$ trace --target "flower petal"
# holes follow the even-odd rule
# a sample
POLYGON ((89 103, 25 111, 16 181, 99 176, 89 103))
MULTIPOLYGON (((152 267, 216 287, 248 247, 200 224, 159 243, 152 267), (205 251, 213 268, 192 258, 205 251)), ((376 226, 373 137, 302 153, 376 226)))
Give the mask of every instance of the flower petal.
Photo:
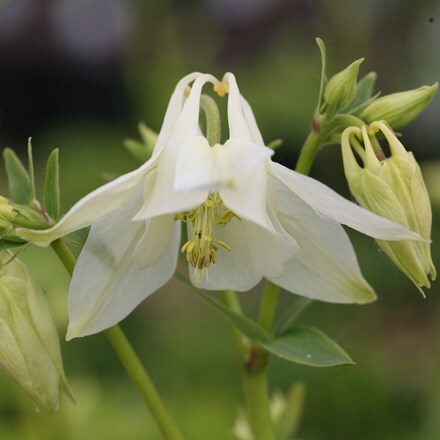
POLYGON ((398 224, 377 215, 345 199, 328 187, 317 180, 290 170, 279 164, 272 163, 272 174, 281 181, 292 191, 301 198, 309 205, 320 215, 324 217, 346 225, 363 233, 372 237, 387 240, 423 240, 419 235, 398 224))
POLYGON ((252 136, 252 140, 257 144, 261 145, 265 145, 263 138, 256 122, 256 120, 250 105, 245 98, 241 95, 241 104, 243 113, 249 130, 252 136))
POLYGON ((146 222, 145 228, 145 232, 136 245, 134 249, 134 260, 139 270, 145 269, 153 265, 165 254, 171 243, 175 234, 176 224, 172 215, 165 215, 163 216, 156 217, 146 222))
POLYGON ((216 166, 223 170, 225 184, 220 188, 219 192, 224 204, 241 218, 248 220, 270 231, 274 231, 274 228, 268 216, 266 203, 267 195, 267 165, 269 157, 273 154, 273 150, 252 143, 244 142, 235 139, 231 139, 222 146, 219 146, 216 157, 216 166))
MULTIPOLYGON (((215 231, 216 237, 231 247, 230 251, 220 247, 217 252, 217 259, 215 264, 211 264, 208 269, 209 280, 201 279, 199 283, 194 282, 193 269, 190 265, 191 278, 196 286, 209 290, 220 290, 231 289, 239 291, 245 291, 255 286, 263 277, 277 276, 281 274, 285 263, 293 258, 300 251, 296 240, 286 233, 275 217, 272 222, 276 225, 277 232, 269 231, 251 222, 243 220, 234 219, 223 227, 217 227, 215 231)), ((188 235, 192 234, 192 228, 189 224, 188 235)))
POLYGON ((73 276, 68 299, 69 325, 67 339, 96 333, 116 324, 124 318, 144 299, 168 281, 172 276, 176 268, 180 238, 180 225, 176 222, 169 245, 153 265, 145 269, 139 269, 134 258, 134 247, 145 233, 145 222, 131 222, 130 220, 139 205, 142 195, 142 190, 140 187, 135 196, 121 208, 92 226, 87 242, 79 257, 73 276))
POLYGON ((223 81, 228 82, 228 114, 229 136, 230 139, 238 139, 251 142, 254 140, 250 130, 241 105, 241 97, 235 77, 232 73, 229 72, 224 75, 223 81))
POLYGON ((365 303, 373 301, 376 297, 374 291, 362 276, 353 248, 348 237, 342 227, 334 221, 325 219, 320 216, 300 198, 274 178, 274 186, 277 194, 279 210, 278 216, 281 223, 288 233, 298 241, 300 248, 299 254, 294 258, 285 264, 284 272, 281 276, 268 278, 274 283, 289 291, 306 297, 329 302, 344 303, 365 303))

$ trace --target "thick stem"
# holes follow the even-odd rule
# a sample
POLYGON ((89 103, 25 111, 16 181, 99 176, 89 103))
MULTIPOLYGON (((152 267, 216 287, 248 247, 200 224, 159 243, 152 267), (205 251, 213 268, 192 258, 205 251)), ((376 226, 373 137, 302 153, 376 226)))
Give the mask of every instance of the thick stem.
MULTIPOLYGON (((164 405, 151 379, 131 345, 120 327, 117 325, 108 329, 104 332, 107 338, 125 369, 127 374, 144 399, 165 440, 183 440, 183 436, 166 410, 164 405)), ((53 249, 69 273, 72 274, 77 260, 63 240, 59 239, 54 241, 51 245, 53 249)))
POLYGON ((296 171, 302 174, 308 175, 314 160, 318 152, 320 147, 325 139, 329 133, 329 129, 319 129, 319 127, 317 131, 313 130, 310 132, 303 146, 295 168, 296 171))
POLYGON ((243 379, 244 388, 248 411, 248 416, 249 420, 255 440, 275 440, 275 431, 269 408, 270 401, 268 384, 267 379, 267 365, 268 355, 266 351, 257 347, 253 347, 244 368, 243 379))

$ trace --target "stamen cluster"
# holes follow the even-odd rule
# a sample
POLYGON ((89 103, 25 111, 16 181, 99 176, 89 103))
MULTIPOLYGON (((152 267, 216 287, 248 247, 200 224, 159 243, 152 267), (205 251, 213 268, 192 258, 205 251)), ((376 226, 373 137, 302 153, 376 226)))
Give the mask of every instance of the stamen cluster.
POLYGON ((186 254, 187 261, 195 268, 194 275, 194 280, 198 283, 203 275, 208 281, 208 267, 216 262, 217 258, 217 251, 220 246, 231 252, 231 247, 226 243, 216 238, 214 230, 214 225, 224 226, 228 223, 235 217, 239 219, 237 215, 225 206, 218 193, 210 193, 204 203, 192 210, 175 214, 174 219, 191 224, 193 228, 193 236, 181 247, 181 252, 186 254))

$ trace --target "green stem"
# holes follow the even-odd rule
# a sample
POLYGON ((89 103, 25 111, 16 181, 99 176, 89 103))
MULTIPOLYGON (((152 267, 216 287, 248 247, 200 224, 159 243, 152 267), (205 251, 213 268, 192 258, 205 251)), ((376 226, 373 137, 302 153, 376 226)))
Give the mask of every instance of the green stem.
POLYGON ((248 416, 249 420, 255 440, 275 440, 275 431, 269 408, 270 399, 267 378, 267 367, 268 355, 266 351, 254 346, 251 350, 249 356, 244 368, 243 381, 244 388, 248 411, 248 416))
POLYGON ((323 143, 325 139, 328 135, 330 131, 328 128, 324 129, 319 129, 318 127, 318 131, 312 130, 309 134, 303 146, 297 163, 295 169, 298 172, 305 175, 309 174, 311 167, 320 147, 323 143))
MULTIPOLYGON (((183 436, 168 413, 151 379, 128 340, 119 326, 115 325, 104 332, 131 380, 144 399, 165 440, 183 440, 183 436)), ((64 241, 60 239, 54 241, 51 245, 53 249, 69 273, 72 275, 76 262, 76 259, 64 241)))
POLYGON ((168 413, 150 377, 123 332, 120 326, 116 325, 106 330, 105 335, 118 356, 128 375, 135 386, 141 394, 155 419, 164 438, 168 440, 184 440, 182 435, 168 413))
POLYGON ((216 102, 213 98, 208 95, 203 94, 200 101, 200 105, 206 117, 206 124, 207 130, 206 137, 210 146, 214 145, 220 143, 221 137, 221 127, 220 112, 218 106, 216 102))
POLYGON ((275 315, 280 290, 279 287, 269 281, 267 281, 265 285, 262 302, 261 302, 258 322, 263 328, 269 332, 271 331, 275 315))

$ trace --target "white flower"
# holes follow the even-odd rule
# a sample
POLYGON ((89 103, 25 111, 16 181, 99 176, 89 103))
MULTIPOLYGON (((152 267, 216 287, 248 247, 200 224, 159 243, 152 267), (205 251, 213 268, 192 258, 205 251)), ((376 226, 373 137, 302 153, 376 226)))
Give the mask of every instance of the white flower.
POLYGON ((272 150, 265 146, 250 106, 240 94, 234 76, 228 72, 220 83, 213 75, 194 73, 185 77, 178 83, 170 101, 152 157, 139 168, 93 191, 72 207, 62 220, 50 229, 42 231, 19 229, 20 236, 36 244, 45 246, 55 239, 83 227, 91 225, 89 237, 76 265, 70 289, 68 304, 70 320, 67 339, 96 333, 121 321, 146 297, 168 281, 174 274, 181 245, 181 222, 185 220, 188 227, 188 241, 181 249, 187 254, 192 281, 199 287, 212 290, 231 289, 239 291, 249 290, 264 277, 293 293, 329 302, 348 303, 365 303, 374 300, 375 293, 362 276, 352 246, 340 222, 375 238, 390 240, 419 239, 418 235, 401 226, 380 217, 346 200, 320 182, 297 173, 271 161, 272 150), (199 129, 199 110, 202 87, 210 82, 219 90, 228 91, 228 112, 229 138, 224 144, 211 146, 199 129))

